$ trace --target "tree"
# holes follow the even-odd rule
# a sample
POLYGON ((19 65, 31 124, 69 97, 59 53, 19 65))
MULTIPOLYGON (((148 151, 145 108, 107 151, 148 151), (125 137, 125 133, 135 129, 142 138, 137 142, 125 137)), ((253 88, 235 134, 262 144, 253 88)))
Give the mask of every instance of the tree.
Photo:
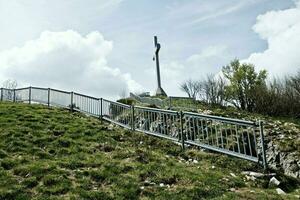
POLYGON ((185 81, 180 85, 180 89, 186 93, 189 97, 195 99, 197 95, 198 92, 200 91, 201 85, 198 81, 194 81, 190 79, 186 81, 185 81))
POLYGON ((9 80, 4 81, 2 85, 4 87, 2 88, 11 89, 16 89, 17 87, 17 81, 11 79, 7 79, 9 80))
POLYGON ((202 81, 201 82, 201 91, 199 94, 200 98, 201 98, 207 103, 209 103, 215 105, 224 105, 225 97, 225 80, 221 77, 220 76, 216 77, 213 75, 208 75, 206 79, 202 81))
POLYGON ((7 99, 12 99, 13 97, 13 90, 17 88, 17 82, 14 80, 9 79, 5 81, 4 81, 2 85, 4 87, 2 88, 8 89, 3 95, 4 98, 7 99))
POLYGON ((223 67, 222 71, 226 79, 228 79, 229 83, 225 88, 226 95, 229 101, 235 106, 240 109, 249 111, 253 111, 255 107, 255 102, 257 93, 260 89, 266 85, 265 81, 267 76, 266 70, 262 70, 257 73, 255 70, 255 65, 246 63, 241 64, 239 60, 235 59, 228 65, 223 67))

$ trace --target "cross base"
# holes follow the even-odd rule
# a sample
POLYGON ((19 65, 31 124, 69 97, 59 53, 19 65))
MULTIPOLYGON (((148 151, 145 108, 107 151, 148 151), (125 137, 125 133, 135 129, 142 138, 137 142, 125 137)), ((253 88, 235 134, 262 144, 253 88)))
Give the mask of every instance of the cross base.
POLYGON ((166 96, 167 98, 167 95, 165 91, 160 87, 158 87, 156 91, 156 96, 166 96))

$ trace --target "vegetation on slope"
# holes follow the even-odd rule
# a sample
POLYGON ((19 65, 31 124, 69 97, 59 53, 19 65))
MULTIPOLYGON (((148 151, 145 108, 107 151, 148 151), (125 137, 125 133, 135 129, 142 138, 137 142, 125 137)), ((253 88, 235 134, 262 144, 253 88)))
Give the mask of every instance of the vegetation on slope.
POLYGON ((285 191, 290 193, 284 196, 279 196, 274 189, 269 187, 269 178, 250 179, 240 172, 247 170, 254 171, 261 171, 260 167, 253 163, 217 154, 213 154, 192 149, 182 152, 180 146, 168 141, 139 133, 114 127, 106 123, 101 124, 98 119, 56 108, 48 108, 44 106, 6 103, 0 103, 0 199, 137 199, 257 199, 293 199, 299 191, 299 186, 296 180, 280 175, 275 176, 281 181, 285 191))

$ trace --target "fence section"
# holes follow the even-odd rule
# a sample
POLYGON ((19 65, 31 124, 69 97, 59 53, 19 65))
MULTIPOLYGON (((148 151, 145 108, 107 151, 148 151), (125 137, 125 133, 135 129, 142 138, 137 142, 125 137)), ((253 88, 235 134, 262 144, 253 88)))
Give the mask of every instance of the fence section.
POLYGON ((81 94, 72 92, 71 95, 71 109, 73 109, 79 111, 95 116, 100 116, 101 114, 101 103, 99 98, 97 98, 81 94))
POLYGON ((134 129, 143 132, 153 135, 165 138, 176 141, 180 141, 180 116, 178 112, 174 111, 164 110, 151 108, 139 107, 137 106, 133 108, 134 112, 134 129))
POLYGON ((13 101, 20 102, 29 102, 29 97, 30 89, 28 88, 18 88, 20 89, 12 90, 11 89, 11 93, 13 97, 12 98, 13 101))
POLYGON ((1 88, 1 101, 14 101, 14 95, 15 97, 14 93, 15 94, 14 90, 3 88, 1 88))
POLYGON ((127 128, 132 129, 133 121, 133 112, 132 107, 127 105, 116 102, 113 102, 105 99, 101 99, 101 105, 102 110, 101 114, 103 118, 104 119, 111 122, 115 123, 123 127, 127 128))
POLYGON ((215 151, 239 157, 244 159, 253 161, 258 162, 258 150, 257 139, 260 133, 259 127, 257 123, 248 121, 226 118, 185 112, 183 117, 184 129, 184 136, 187 144, 191 144, 215 151))
POLYGON ((30 98, 29 98, 31 102, 41 103, 44 104, 48 104, 49 100, 48 98, 48 94, 50 91, 50 89, 46 88, 31 87, 29 88, 30 92, 30 98))
POLYGON ((261 162, 266 169, 267 166, 264 147, 263 128, 262 123, 214 116, 188 112, 181 112, 135 106, 131 106, 115 102, 100 98, 93 97, 77 93, 47 88, 29 87, 30 88, 10 89, 1 88, 1 100, 7 101, 30 102, 34 102, 62 107, 78 111, 101 118, 129 129, 135 130, 174 141, 181 142, 182 146, 189 145, 199 146, 206 149, 234 156, 251 161, 257 162, 261 162))

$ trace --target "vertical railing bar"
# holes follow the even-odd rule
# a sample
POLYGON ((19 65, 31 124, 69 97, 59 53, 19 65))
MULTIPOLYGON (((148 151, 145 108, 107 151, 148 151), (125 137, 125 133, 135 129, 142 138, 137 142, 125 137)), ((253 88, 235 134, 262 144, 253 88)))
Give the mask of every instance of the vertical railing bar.
POLYGON ((236 137, 238 148, 238 152, 241 153, 240 148, 239 135, 238 131, 238 127, 237 126, 239 125, 235 124, 236 133, 236 137))
POLYGON ((132 107, 132 118, 131 116, 132 120, 132 128, 131 126, 132 131, 135 131, 135 109, 133 105, 132 105, 131 109, 132 107))
POLYGON ((248 140, 248 144, 251 157, 252 155, 252 151, 251 142, 249 134, 248 129, 246 129, 247 133, 248 140))
POLYGON ((184 129, 183 124, 183 113, 184 112, 180 111, 180 127, 181 141, 182 148, 184 151, 185 147, 185 142, 184 133, 183 130, 184 132, 183 127, 184 129))
POLYGON ((205 144, 205 140, 204 129, 203 120, 204 119, 200 118, 201 128, 202 135, 203 141, 201 142, 205 144))
POLYGON ((103 117, 103 98, 100 98, 100 116, 99 116, 101 120, 102 123, 103 117))
POLYGON ((31 104, 32 93, 31 95, 32 91, 32 87, 30 85, 29 90, 29 99, 28 97, 29 101, 29 104, 31 104))
POLYGON ((223 132, 223 128, 222 127, 223 123, 221 121, 219 125, 221 137, 221 144, 223 149, 224 149, 224 145, 223 132))
POLYGON ((254 142, 254 149, 256 152, 255 151, 257 157, 257 151, 258 153, 257 149, 258 151, 257 147, 256 138, 256 132, 254 127, 251 129, 253 130, 254 142))
POLYGON ((229 147, 228 136, 228 132, 227 134, 228 130, 227 128, 228 126, 227 124, 225 128, 224 130, 225 130, 226 144, 227 148, 225 148, 229 150, 230 146, 229 147))
MULTIPOLYGON (((192 140, 195 141, 196 137, 196 119, 197 118, 193 117, 193 136, 192 140)), ((197 129, 198 131, 198 128, 197 129)))
POLYGON ((48 91, 47 104, 49 108, 50 106, 50 90, 52 89, 48 88, 47 92, 48 91))
POLYGON ((70 110, 73 112, 73 102, 74 104, 73 99, 74 93, 72 91, 70 96, 71 100, 70 110))
POLYGON ((259 124, 260 132, 260 136, 261 142, 262 152, 263 166, 266 171, 267 168, 267 164, 266 155, 264 143, 264 138, 263 127, 263 123, 260 119, 259 124))
POLYGON ((232 150, 235 151, 235 150, 233 142, 234 142, 234 138, 232 128, 233 125, 231 124, 229 125, 230 127, 231 140, 232 150))
POLYGON ((2 87, 1 89, 1 101, 3 101, 3 97, 4 93, 3 95, 4 91, 2 87))
POLYGON ((244 152, 245 156, 246 154, 246 148, 244 134, 244 127, 242 126, 241 125, 242 129, 242 140, 244 152))
POLYGON ((217 127, 215 126, 217 126, 215 122, 214 126, 215 128, 216 142, 216 146, 219 147, 219 141, 217 127))

